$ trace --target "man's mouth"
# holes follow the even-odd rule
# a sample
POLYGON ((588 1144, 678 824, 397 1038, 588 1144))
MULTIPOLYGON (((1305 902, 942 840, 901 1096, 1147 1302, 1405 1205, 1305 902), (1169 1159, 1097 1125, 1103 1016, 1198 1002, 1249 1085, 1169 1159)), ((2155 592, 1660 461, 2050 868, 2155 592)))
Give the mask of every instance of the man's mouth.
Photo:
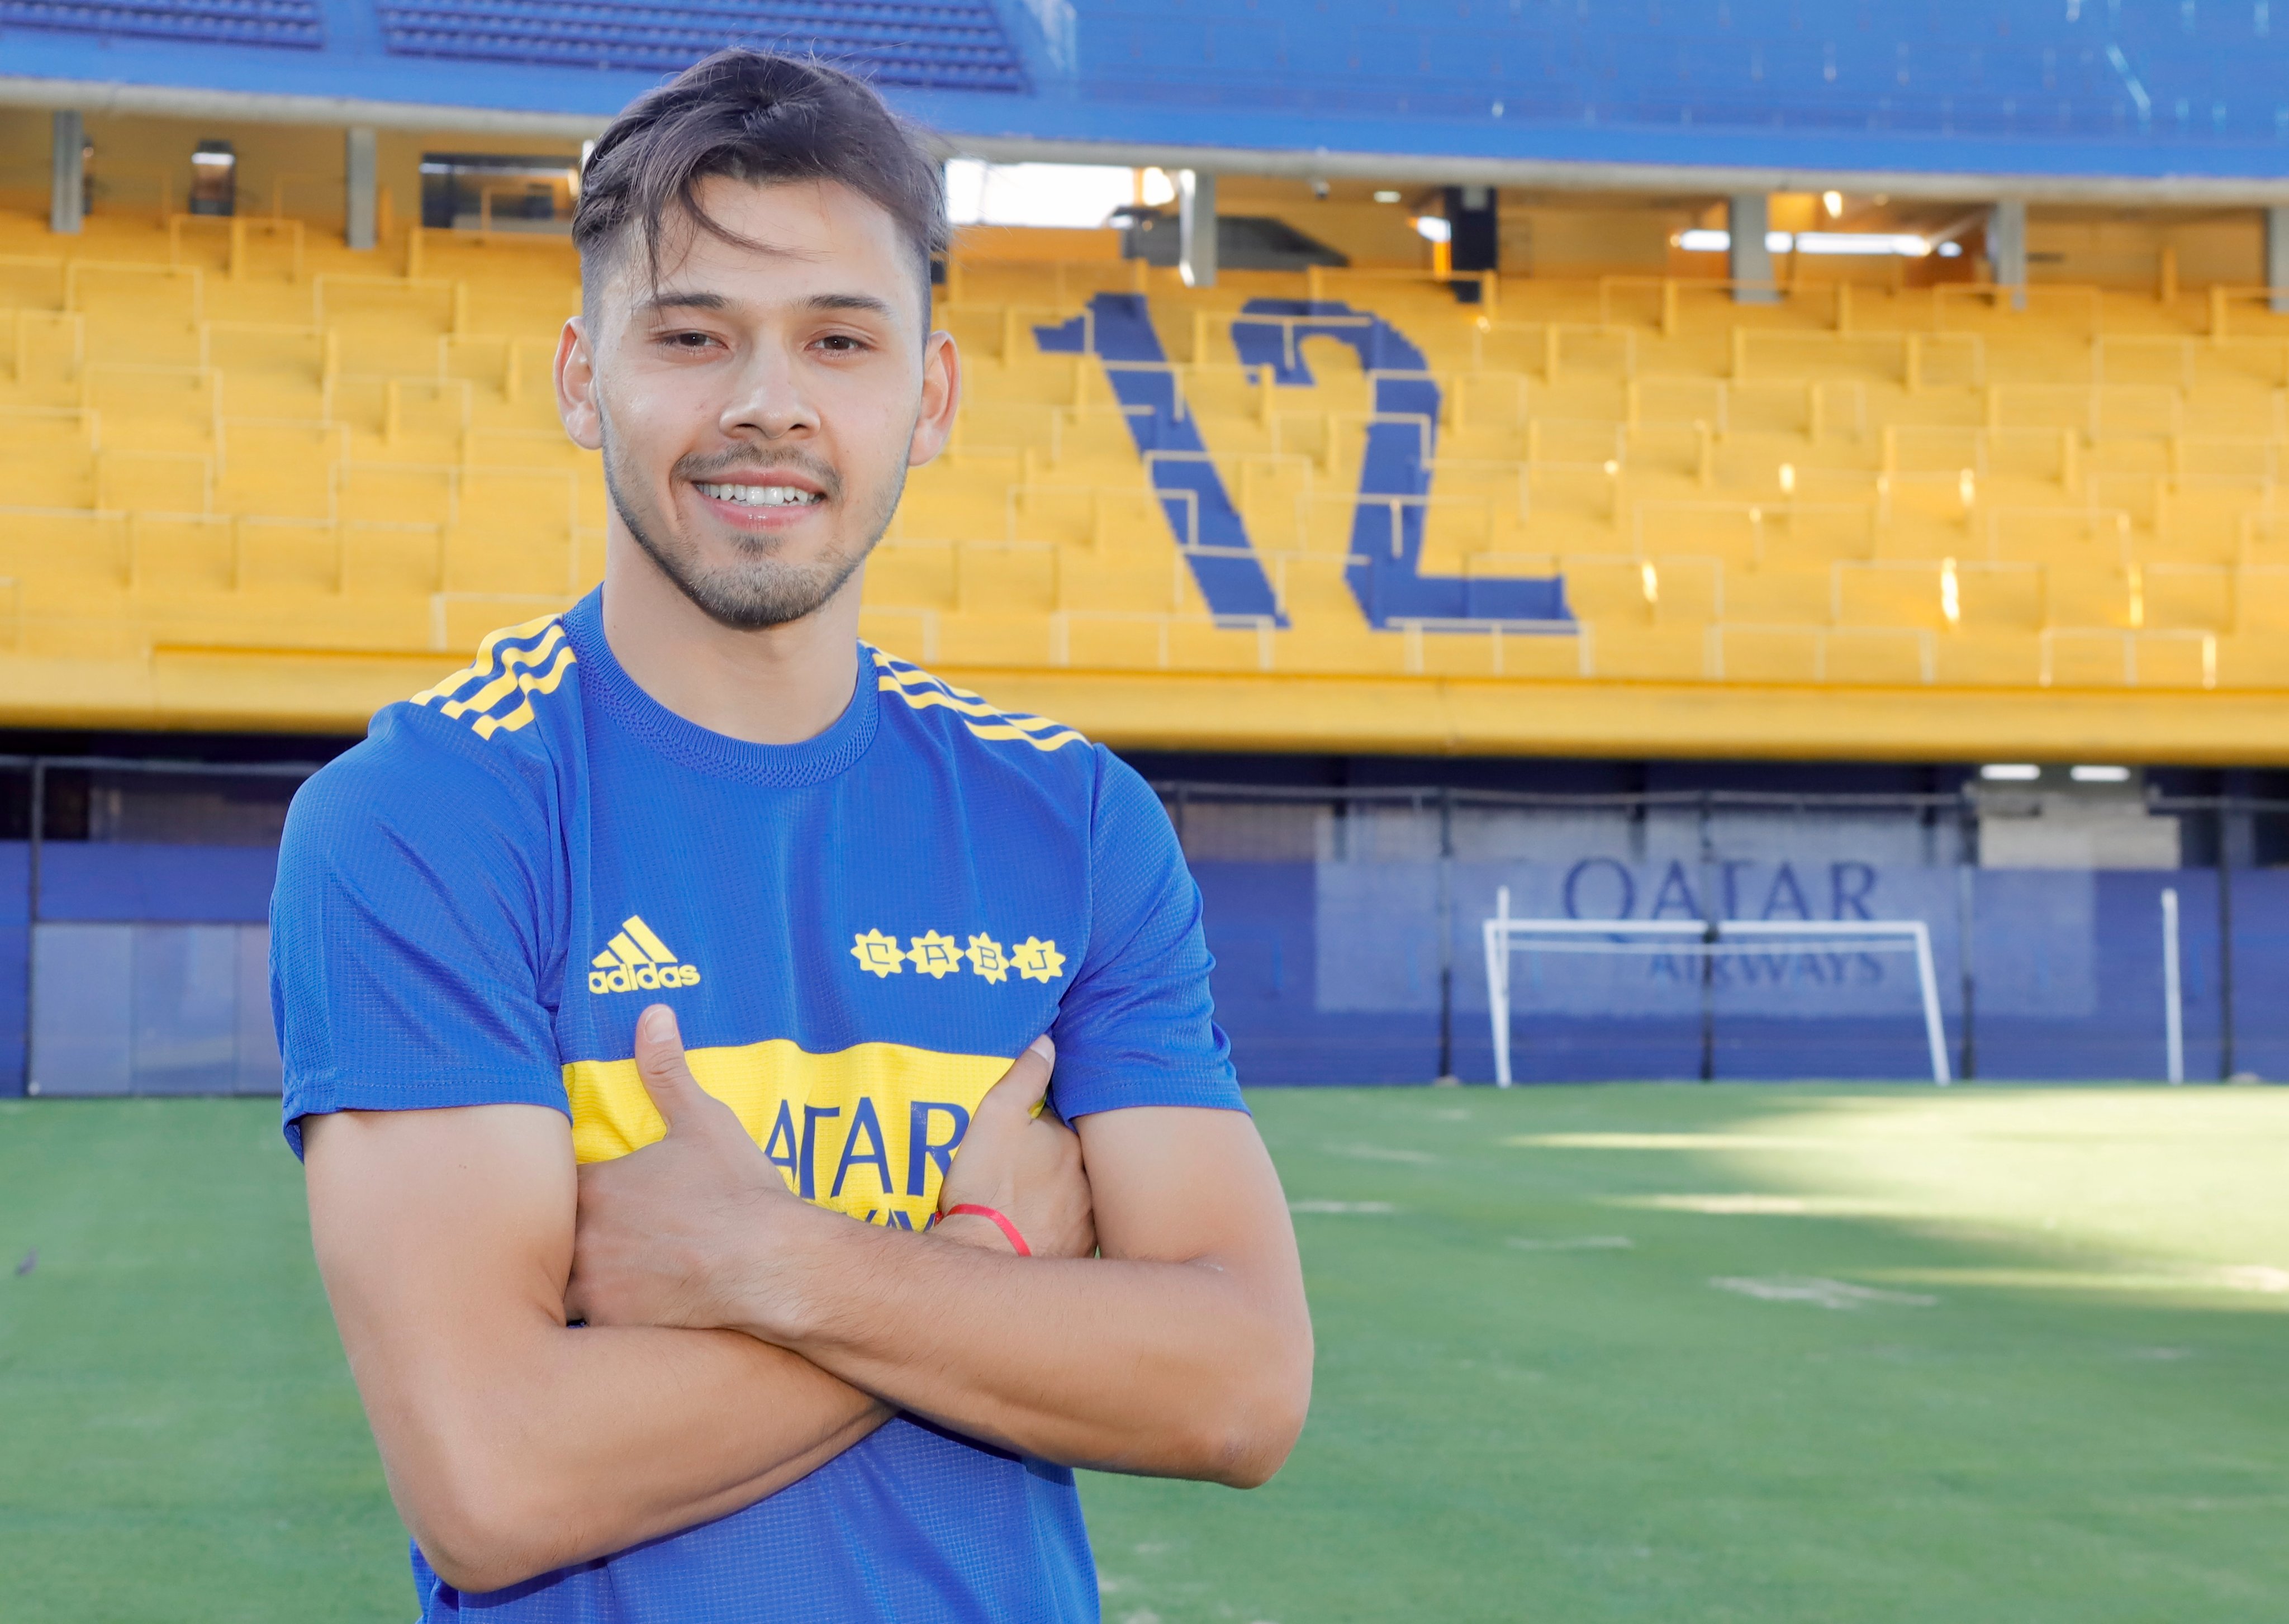
POLYGON ((701 494, 711 498, 749 506, 781 506, 820 504, 825 499, 822 493, 787 484, 768 484, 696 482, 694 488, 701 494))

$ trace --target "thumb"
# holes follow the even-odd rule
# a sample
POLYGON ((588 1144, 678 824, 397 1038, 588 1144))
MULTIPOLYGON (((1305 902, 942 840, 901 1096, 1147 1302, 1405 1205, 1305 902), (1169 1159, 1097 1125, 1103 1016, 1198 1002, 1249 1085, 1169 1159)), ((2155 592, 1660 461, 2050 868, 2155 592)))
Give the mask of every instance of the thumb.
POLYGON ((979 1108, 1021 1111, 1028 1117, 1037 1116, 1041 1111, 1053 1072, 1056 1048, 1047 1035, 1037 1038, 1014 1062, 1004 1076, 992 1088, 979 1108))
POLYGON ((651 1005, 640 1016, 635 1033, 634 1057, 639 1077, 671 1134, 700 1128, 710 1106, 724 1109, 700 1087, 690 1069, 674 1013, 667 1005, 651 1005))

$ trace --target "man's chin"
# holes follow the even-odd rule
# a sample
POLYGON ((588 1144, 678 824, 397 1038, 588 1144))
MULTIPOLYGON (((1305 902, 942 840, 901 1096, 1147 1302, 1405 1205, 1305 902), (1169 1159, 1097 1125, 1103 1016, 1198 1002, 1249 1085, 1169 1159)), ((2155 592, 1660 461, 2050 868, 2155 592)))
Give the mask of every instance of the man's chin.
POLYGON ((815 614, 832 601, 855 572, 856 564, 791 569, 779 565, 762 574, 751 566, 692 575, 671 568, 667 573, 688 599, 712 619, 731 630, 757 631, 794 623, 815 614))

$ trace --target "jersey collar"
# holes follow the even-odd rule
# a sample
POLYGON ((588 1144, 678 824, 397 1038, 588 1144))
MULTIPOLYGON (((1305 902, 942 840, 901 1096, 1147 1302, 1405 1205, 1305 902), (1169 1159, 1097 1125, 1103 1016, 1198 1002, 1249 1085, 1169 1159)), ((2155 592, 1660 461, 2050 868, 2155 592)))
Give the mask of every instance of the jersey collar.
POLYGON ((838 775, 857 761, 871 744, 879 722, 879 697, 868 650, 862 644, 853 648, 858 673, 852 698, 834 724, 813 738, 789 745, 763 744, 736 739, 694 724, 659 704, 635 683, 613 656, 602 628, 600 585, 564 614, 562 625, 574 650, 584 692, 626 729, 664 757, 692 770, 758 786, 791 787, 818 783, 838 775))

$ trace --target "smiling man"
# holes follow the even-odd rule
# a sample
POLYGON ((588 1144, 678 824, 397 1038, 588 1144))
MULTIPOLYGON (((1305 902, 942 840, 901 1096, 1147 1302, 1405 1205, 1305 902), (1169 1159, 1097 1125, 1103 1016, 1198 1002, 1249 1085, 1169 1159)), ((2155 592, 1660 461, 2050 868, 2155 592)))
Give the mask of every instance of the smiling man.
POLYGON ((895 511, 906 472, 944 447, 959 397, 955 346, 929 324, 929 262, 945 231, 936 166, 866 86, 819 65, 738 52, 716 55, 633 106, 596 146, 574 223, 585 292, 555 369, 567 432, 602 455, 610 498, 604 585, 569 611, 494 633, 467 668, 377 716, 369 739, 313 779, 289 819, 274 911, 274 995, 285 1057, 287 1134, 306 1157, 315 1246, 433 1620, 1073 1620, 1097 1617, 1073 1466, 1258 1484, 1285 1460, 1309 1397, 1311 1335, 1286 1207, 1212 1022, 1198 896, 1158 801, 1129 769, 1065 727, 998 709, 856 639, 863 563, 895 511))

